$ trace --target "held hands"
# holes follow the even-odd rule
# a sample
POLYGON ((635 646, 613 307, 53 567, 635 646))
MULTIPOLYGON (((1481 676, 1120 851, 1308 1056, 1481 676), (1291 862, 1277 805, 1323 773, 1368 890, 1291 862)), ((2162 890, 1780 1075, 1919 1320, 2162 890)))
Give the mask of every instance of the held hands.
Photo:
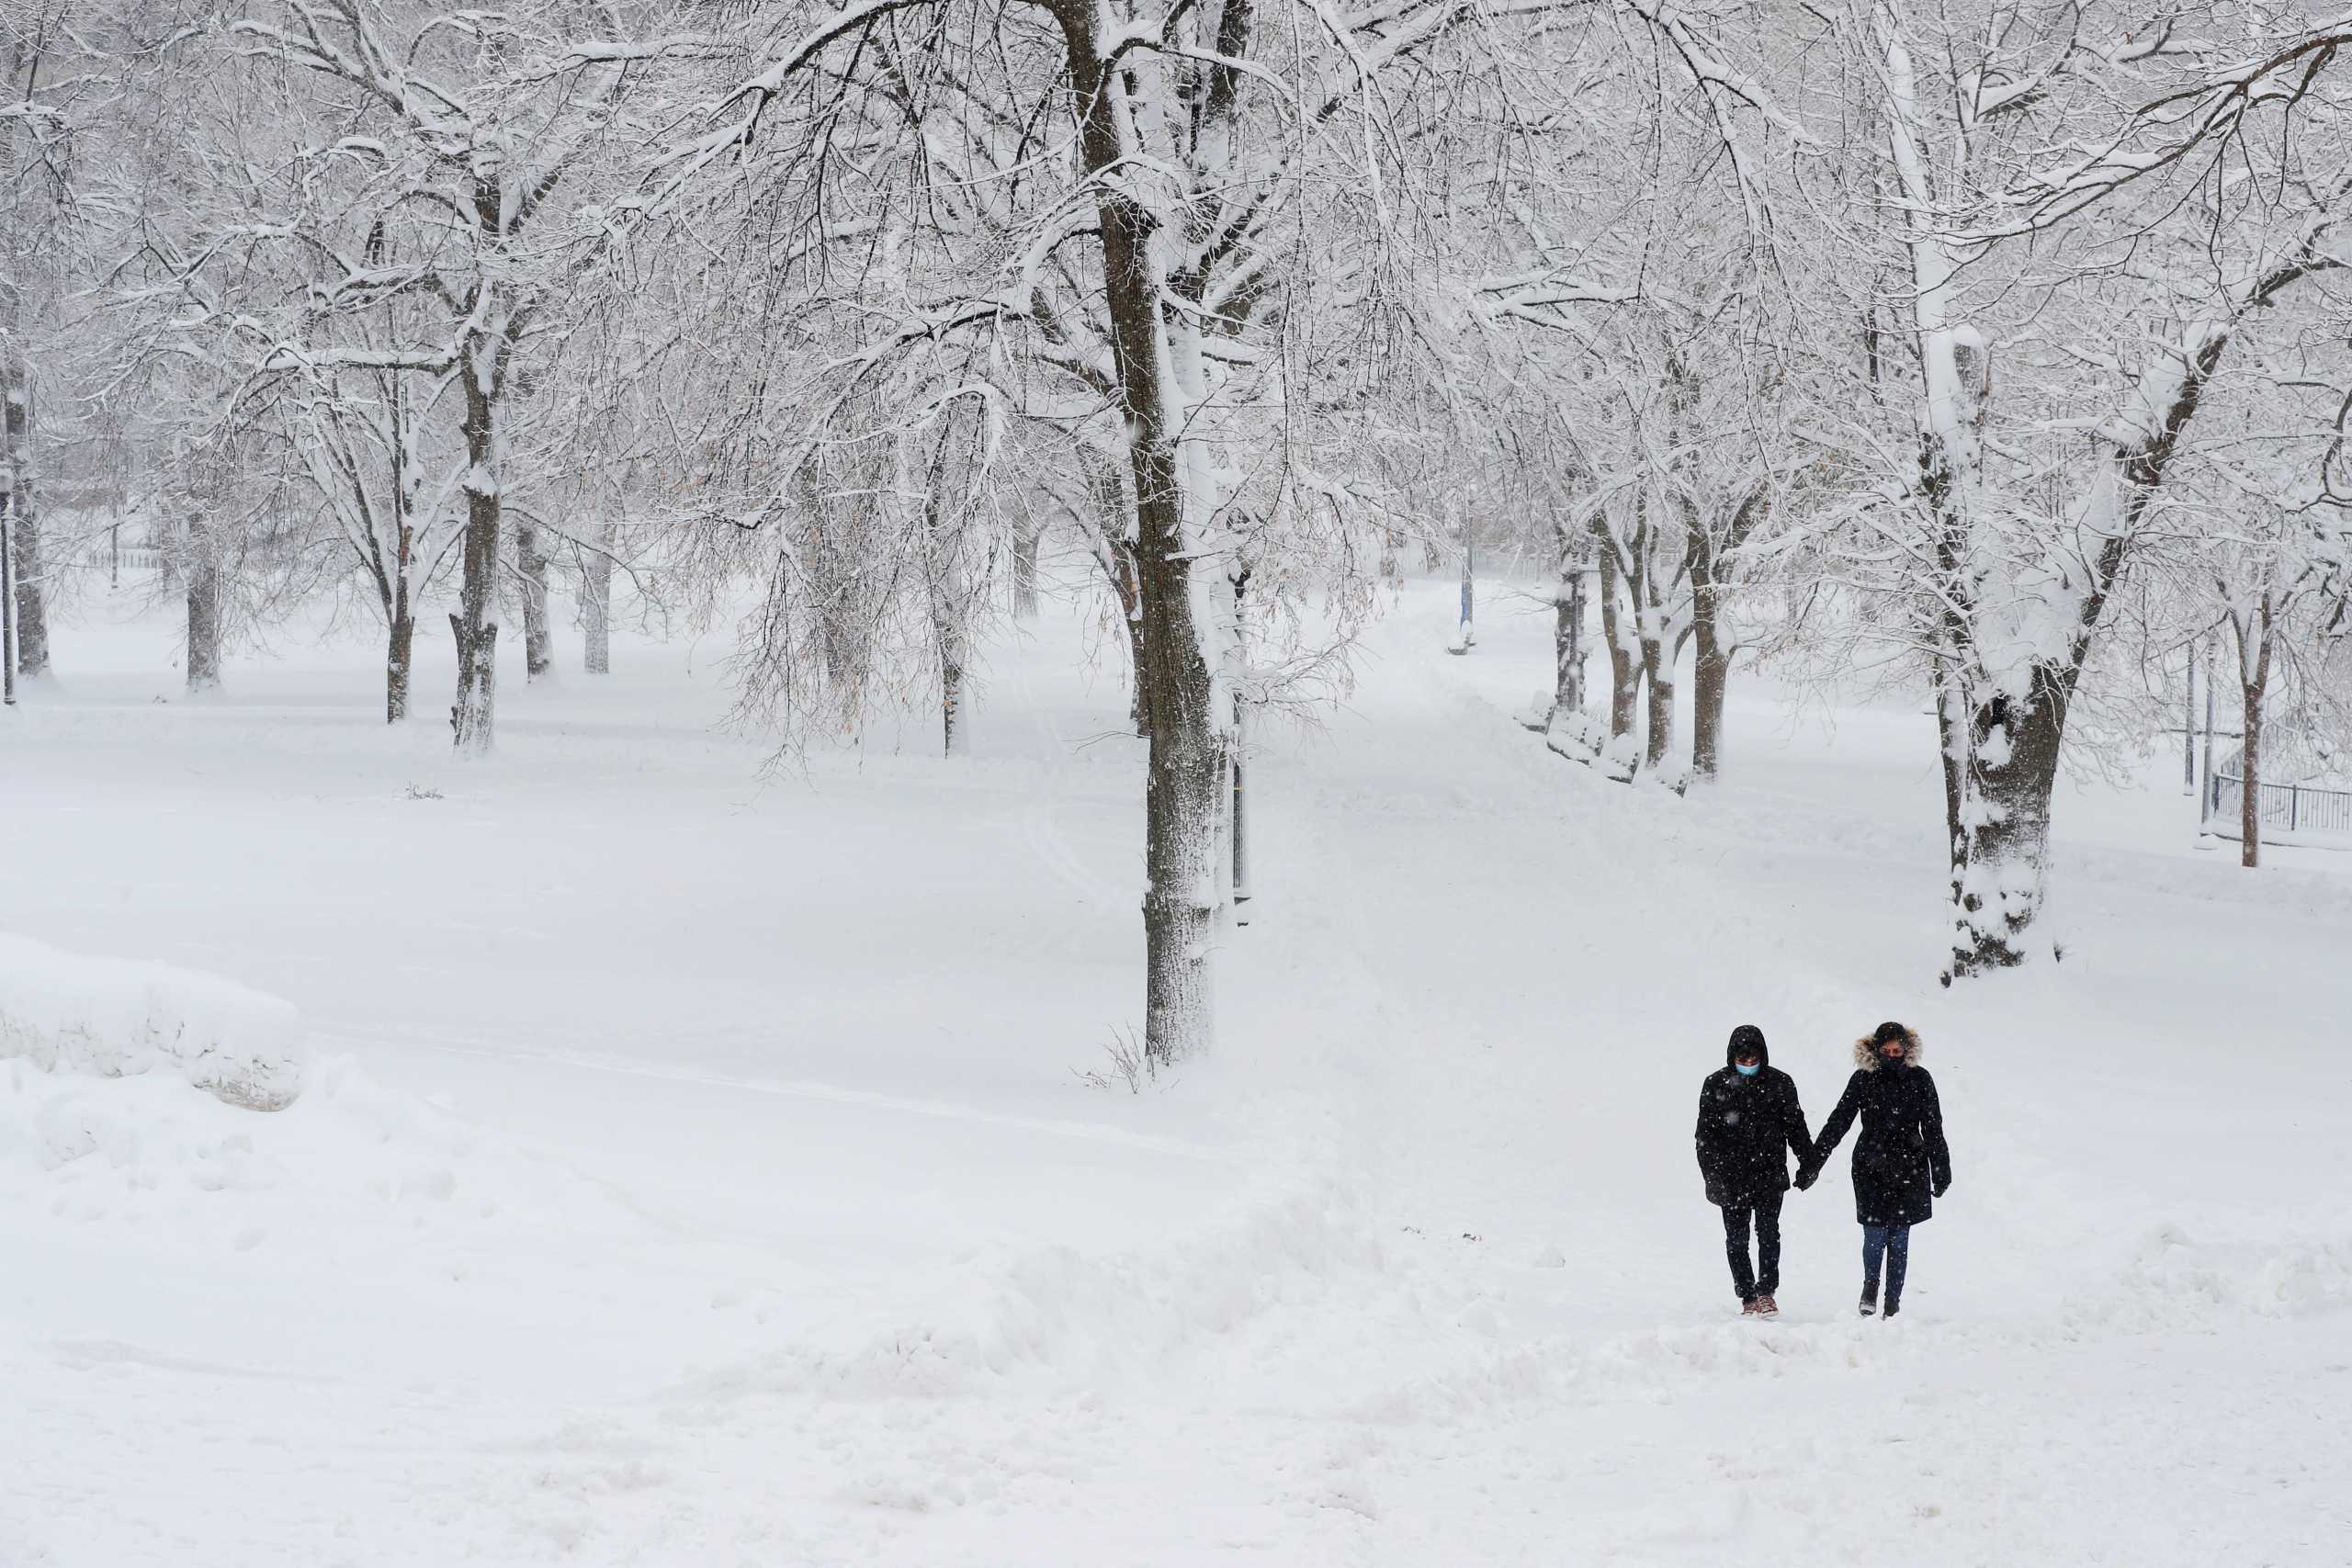
POLYGON ((1794 1186, 1799 1191, 1808 1190, 1817 1179, 1821 1169, 1820 1165, 1800 1168, 1794 1180, 1794 1186))

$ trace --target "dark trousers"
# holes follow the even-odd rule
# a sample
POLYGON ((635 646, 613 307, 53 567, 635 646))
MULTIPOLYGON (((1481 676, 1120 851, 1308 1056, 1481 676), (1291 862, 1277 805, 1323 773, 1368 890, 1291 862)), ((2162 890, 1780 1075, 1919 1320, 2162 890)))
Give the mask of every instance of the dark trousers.
POLYGON ((1775 1191, 1751 1206, 1724 1206, 1722 1211, 1725 1235, 1726 1254, 1736 1294, 1742 1302, 1777 1293, 1781 1245, 1780 1222, 1783 1195, 1775 1191), (1749 1233, 1752 1220, 1757 1247, 1756 1267, 1752 1269, 1749 1257, 1749 1233))
POLYGON ((1909 1224, 1863 1225, 1863 1254, 1866 1294, 1876 1294, 1882 1273, 1882 1257, 1884 1264, 1884 1308, 1891 1313, 1898 1308, 1906 1278, 1909 1224))

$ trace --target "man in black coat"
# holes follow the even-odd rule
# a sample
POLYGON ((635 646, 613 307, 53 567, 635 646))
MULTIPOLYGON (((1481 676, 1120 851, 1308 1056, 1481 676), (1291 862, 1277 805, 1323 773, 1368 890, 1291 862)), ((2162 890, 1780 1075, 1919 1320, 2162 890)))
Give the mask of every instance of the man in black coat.
POLYGON ((1793 1152, 1799 1168, 1795 1184, 1800 1190, 1811 1186, 1819 1170, 1793 1079, 1770 1066, 1766 1037, 1757 1026, 1743 1023, 1729 1037, 1724 1068, 1709 1076, 1702 1084, 1695 1134, 1696 1155, 1709 1201, 1722 1208, 1728 1263, 1745 1314, 1775 1315, 1781 1245, 1780 1216, 1783 1196, 1791 1184, 1787 1157, 1793 1152), (1758 1249, 1754 1268, 1748 1256, 1751 1222, 1758 1249))

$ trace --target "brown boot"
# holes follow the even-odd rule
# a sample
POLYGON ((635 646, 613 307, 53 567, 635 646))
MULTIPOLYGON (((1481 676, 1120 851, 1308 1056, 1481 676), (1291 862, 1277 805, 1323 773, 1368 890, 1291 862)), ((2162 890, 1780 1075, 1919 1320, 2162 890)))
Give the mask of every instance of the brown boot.
POLYGON ((1758 1294, 1750 1307, 1758 1315, 1769 1318, 1777 1316, 1777 1303, 1773 1294, 1758 1294))

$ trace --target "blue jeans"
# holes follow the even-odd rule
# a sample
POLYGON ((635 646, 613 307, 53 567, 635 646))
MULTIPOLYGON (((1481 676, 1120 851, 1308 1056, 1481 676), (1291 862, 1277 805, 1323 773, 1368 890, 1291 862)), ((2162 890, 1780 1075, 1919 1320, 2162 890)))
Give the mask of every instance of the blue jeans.
POLYGON ((1890 1313, 1898 1307, 1905 1278, 1910 1224, 1863 1225, 1863 1256, 1866 1294, 1876 1295, 1882 1273, 1882 1258, 1885 1263, 1885 1307, 1890 1313))

